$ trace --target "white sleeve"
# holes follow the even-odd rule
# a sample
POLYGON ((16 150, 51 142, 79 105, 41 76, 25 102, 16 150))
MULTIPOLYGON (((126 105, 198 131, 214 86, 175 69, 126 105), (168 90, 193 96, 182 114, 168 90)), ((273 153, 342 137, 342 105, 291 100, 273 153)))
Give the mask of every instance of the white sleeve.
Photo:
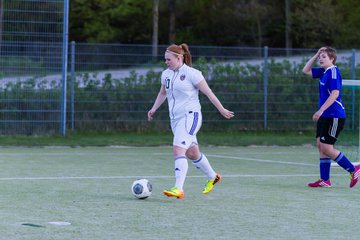
POLYGON ((166 71, 163 71, 161 75, 161 85, 165 85, 165 79, 164 74, 165 76, 164 72, 166 71))
POLYGON ((193 84, 193 85, 197 85, 199 83, 203 80, 205 79, 203 75, 202 76, 202 72, 196 69, 193 69, 192 80, 191 80, 193 84))

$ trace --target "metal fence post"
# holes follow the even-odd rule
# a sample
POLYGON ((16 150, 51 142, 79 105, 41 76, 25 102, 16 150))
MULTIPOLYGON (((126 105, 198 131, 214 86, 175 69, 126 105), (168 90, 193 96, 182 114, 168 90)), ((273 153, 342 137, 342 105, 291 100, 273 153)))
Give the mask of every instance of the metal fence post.
MULTIPOLYGON (((356 78, 356 50, 354 49, 352 49, 352 66, 351 64, 352 79, 355 80, 356 78)), ((358 112, 357 110, 358 118, 358 140, 359 138, 358 145, 358 161, 360 158, 360 126, 360 113, 359 115, 360 107, 360 102, 359 100, 358 112)), ((353 89, 353 129, 357 129, 355 127, 355 109, 356 101, 355 102, 356 95, 356 91, 354 87, 353 89)))
POLYGON ((264 63, 263 74, 263 78, 264 92, 263 90, 264 98, 264 123, 263 125, 265 131, 267 128, 267 94, 268 76, 267 62, 268 58, 268 48, 266 45, 264 48, 264 63))
POLYGON ((70 82, 70 97, 71 107, 70 111, 71 117, 71 130, 74 130, 74 92, 75 74, 75 43, 73 40, 71 43, 71 60, 70 67, 71 65, 70 82))
MULTIPOLYGON (((352 117, 351 115, 352 121, 351 121, 352 123, 351 130, 354 130, 355 128, 355 112, 356 106, 355 108, 356 103, 355 99, 356 95, 356 90, 353 86, 352 91, 352 117)), ((355 70, 356 72, 355 65, 355 51, 356 50, 352 49, 351 64, 351 69, 352 79, 355 79, 355 70)))
POLYGON ((68 20, 69 14, 69 0, 64 0, 64 9, 63 30, 63 41, 62 46, 63 44, 62 61, 62 84, 61 105, 61 109, 60 132, 62 136, 66 136, 66 106, 67 100, 66 102, 67 92, 67 71, 68 49, 68 26, 69 18, 68 20))
POLYGON ((355 63, 356 59, 355 57, 356 55, 356 50, 354 49, 352 49, 352 62, 351 69, 352 75, 352 79, 356 79, 356 61, 355 63))

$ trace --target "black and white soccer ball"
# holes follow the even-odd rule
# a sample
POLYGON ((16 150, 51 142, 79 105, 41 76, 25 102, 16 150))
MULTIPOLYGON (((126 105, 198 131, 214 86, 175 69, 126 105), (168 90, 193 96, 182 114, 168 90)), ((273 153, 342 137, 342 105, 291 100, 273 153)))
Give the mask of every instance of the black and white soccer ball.
POLYGON ((132 185, 131 190, 134 196, 139 199, 145 199, 149 197, 152 193, 152 186, 149 180, 142 178, 144 179, 138 179, 134 181, 132 185))

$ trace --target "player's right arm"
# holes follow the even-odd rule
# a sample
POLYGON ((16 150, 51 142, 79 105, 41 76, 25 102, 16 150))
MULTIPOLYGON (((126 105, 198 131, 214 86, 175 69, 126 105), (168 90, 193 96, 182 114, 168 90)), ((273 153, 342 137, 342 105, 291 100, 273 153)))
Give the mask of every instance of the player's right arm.
POLYGON ((314 56, 310 59, 309 60, 305 65, 303 69, 303 73, 307 75, 312 76, 312 68, 315 63, 317 60, 319 56, 322 51, 326 50, 326 47, 321 47, 323 48, 320 48, 314 56))
POLYGON ((153 118, 153 116, 158 108, 162 105, 166 98, 166 93, 165 86, 163 85, 161 85, 161 87, 156 99, 153 106, 148 112, 148 121, 151 121, 153 118))

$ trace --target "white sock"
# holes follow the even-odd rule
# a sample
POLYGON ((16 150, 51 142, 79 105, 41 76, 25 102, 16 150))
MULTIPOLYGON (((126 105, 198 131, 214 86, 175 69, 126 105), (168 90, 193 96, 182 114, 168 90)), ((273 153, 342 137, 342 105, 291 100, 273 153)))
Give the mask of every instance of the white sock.
POLYGON ((180 156, 182 157, 177 157, 175 160, 175 176, 176 180, 175 187, 179 188, 179 189, 183 190, 184 183, 187 175, 188 167, 188 162, 186 157, 180 156))
POLYGON ((201 153, 201 155, 199 159, 197 160, 192 161, 192 162, 196 167, 197 168, 206 175, 209 180, 215 179, 216 175, 216 173, 211 166, 207 158, 204 154, 201 153))

